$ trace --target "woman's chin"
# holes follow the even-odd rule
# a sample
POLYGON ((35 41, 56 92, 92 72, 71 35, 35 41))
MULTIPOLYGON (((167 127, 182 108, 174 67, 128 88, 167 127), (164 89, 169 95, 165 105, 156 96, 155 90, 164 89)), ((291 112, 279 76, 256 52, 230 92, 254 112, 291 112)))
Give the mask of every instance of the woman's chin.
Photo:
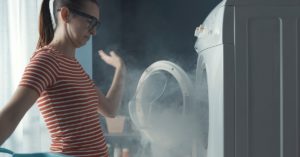
POLYGON ((79 48, 85 45, 86 45, 86 44, 88 40, 85 40, 81 41, 79 44, 78 42, 77 48, 79 48))

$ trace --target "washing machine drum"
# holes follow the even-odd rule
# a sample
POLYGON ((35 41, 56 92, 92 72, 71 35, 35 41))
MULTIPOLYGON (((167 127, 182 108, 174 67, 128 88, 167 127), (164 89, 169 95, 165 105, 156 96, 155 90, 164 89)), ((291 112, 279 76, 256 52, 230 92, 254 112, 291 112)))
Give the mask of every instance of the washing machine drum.
POLYGON ((190 144, 193 137, 198 135, 192 135, 197 132, 198 132, 192 123, 195 119, 194 115, 188 114, 193 103, 193 86, 189 77, 180 67, 173 63, 168 61, 158 61, 149 66, 142 75, 138 83, 136 94, 129 104, 130 116, 134 123, 141 132, 143 136, 153 144, 158 145, 163 148, 168 149, 181 150, 186 148, 183 147, 187 145, 186 150, 191 148, 190 144))

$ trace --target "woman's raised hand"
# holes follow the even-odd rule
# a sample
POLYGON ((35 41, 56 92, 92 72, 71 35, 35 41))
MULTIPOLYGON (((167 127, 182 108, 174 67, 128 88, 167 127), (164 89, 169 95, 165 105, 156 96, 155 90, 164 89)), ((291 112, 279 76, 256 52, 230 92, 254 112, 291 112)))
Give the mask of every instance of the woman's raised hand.
POLYGON ((114 51, 110 51, 109 54, 109 55, 104 52, 103 50, 99 50, 99 55, 102 60, 108 64, 116 68, 117 69, 122 70, 120 69, 124 68, 124 64, 122 58, 115 53, 114 51))

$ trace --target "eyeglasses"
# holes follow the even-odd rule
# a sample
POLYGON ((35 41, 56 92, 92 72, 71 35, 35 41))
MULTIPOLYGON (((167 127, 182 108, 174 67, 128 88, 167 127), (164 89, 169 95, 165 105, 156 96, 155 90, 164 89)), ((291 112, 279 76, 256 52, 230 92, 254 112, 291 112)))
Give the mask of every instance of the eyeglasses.
MULTIPOLYGON (((101 24, 101 22, 95 17, 83 12, 76 9, 70 8, 68 8, 69 10, 75 14, 76 14, 87 19, 88 19, 89 24, 88 28, 90 32, 91 31, 96 28, 96 30, 98 30, 101 24)), ((56 10, 58 11, 62 10, 60 9, 56 10)))

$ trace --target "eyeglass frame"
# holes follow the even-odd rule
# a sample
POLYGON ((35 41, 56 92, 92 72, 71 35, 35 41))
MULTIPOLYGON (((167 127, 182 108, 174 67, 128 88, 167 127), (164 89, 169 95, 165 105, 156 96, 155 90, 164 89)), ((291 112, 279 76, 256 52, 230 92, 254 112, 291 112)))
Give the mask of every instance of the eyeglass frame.
MULTIPOLYGON (((88 27, 89 31, 92 31, 95 27, 97 31, 98 30, 101 24, 101 23, 97 18, 93 16, 78 10, 73 8, 68 7, 69 10, 74 13, 80 16, 88 19, 92 21, 89 21, 89 25, 88 27)), ((56 10, 58 11, 62 10, 60 9, 62 8, 58 9, 56 10)))

